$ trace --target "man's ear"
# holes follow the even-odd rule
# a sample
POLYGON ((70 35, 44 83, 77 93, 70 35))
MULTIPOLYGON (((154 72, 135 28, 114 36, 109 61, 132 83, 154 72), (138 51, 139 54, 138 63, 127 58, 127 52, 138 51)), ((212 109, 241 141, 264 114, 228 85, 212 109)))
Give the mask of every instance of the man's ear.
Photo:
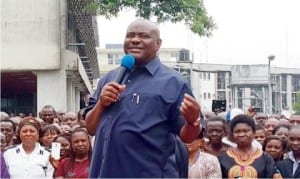
POLYGON ((162 40, 160 39, 161 38, 157 39, 157 43, 158 49, 159 51, 160 46, 161 48, 162 40))
POLYGON ((157 44, 160 48, 162 41, 161 39, 157 39, 157 44))

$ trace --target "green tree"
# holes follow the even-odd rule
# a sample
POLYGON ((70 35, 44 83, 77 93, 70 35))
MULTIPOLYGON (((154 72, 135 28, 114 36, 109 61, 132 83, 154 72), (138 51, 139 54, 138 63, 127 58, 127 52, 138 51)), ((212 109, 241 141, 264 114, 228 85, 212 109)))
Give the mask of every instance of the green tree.
POLYGON ((293 106, 293 110, 298 112, 299 110, 300 112, 300 91, 298 91, 296 96, 296 100, 294 105, 293 106))
POLYGON ((184 22, 191 30, 191 31, 200 36, 209 36, 212 34, 212 30, 216 27, 215 23, 213 21, 212 17, 208 16, 207 12, 203 4, 202 0, 93 0, 84 10, 91 11, 97 11, 98 15, 102 15, 109 19, 117 16, 120 11, 128 9, 136 9, 136 16, 148 19, 153 16, 157 17, 157 21, 158 23, 166 21, 177 22, 184 22))

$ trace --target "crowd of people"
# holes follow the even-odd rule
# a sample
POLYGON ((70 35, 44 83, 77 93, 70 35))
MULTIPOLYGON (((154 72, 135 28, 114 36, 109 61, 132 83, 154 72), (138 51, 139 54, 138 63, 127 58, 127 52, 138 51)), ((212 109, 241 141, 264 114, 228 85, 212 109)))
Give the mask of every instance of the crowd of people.
MULTIPOLYGON (((268 116, 262 113, 249 114, 244 114, 242 110, 229 118, 225 118, 233 111, 238 109, 232 109, 224 115, 221 113, 216 114, 211 112, 204 113, 205 127, 193 142, 186 144, 188 152, 188 178, 235 178, 245 176, 263 178, 300 178, 300 168, 299 164, 300 156, 300 113, 294 113, 288 118, 284 116, 268 116)), ((85 122, 82 118, 81 110, 77 116, 74 112, 61 113, 57 113, 52 106, 46 105, 40 112, 39 118, 31 116, 18 116, 10 117, 5 112, 1 112, 1 178, 88 178, 92 153, 92 139, 87 130, 85 122), (61 144, 60 160, 56 160, 51 155, 51 144, 57 142, 61 144)))
POLYGON ((38 117, 33 117, 32 114, 25 116, 21 114, 17 116, 9 116, 6 112, 1 112, 1 119, 0 123, 1 133, 1 178, 84 178, 88 178, 92 147, 91 146, 91 137, 88 133, 84 121, 81 116, 81 110, 77 113, 71 112, 57 112, 52 105, 46 105, 41 110, 38 117), (58 160, 51 156, 51 148, 53 142, 60 143, 60 156, 58 160))
POLYGON ((283 116, 268 116, 262 113, 257 113, 252 107, 245 113, 240 109, 232 109, 228 111, 214 113, 201 111, 201 107, 193 96, 192 91, 186 80, 177 72, 162 64, 157 54, 162 42, 157 25, 148 20, 139 19, 132 22, 128 27, 124 42, 124 52, 133 56, 135 60, 135 65, 133 69, 127 72, 124 84, 119 84, 115 80, 120 74, 120 69, 115 69, 100 79, 97 89, 89 100, 89 105, 77 113, 57 111, 50 105, 43 106, 38 117, 21 115, 17 117, 11 117, 1 111, 1 178, 129 178, 176 178, 180 177, 197 178, 300 178, 300 113, 295 113, 288 118, 283 116), (52 155, 54 141, 61 145, 59 160, 52 155))
POLYGON ((288 118, 284 116, 268 116, 263 113, 252 113, 250 107, 248 111, 245 115, 241 109, 233 109, 227 112, 216 114, 208 113, 206 120, 206 126, 204 136, 200 136, 191 144, 187 144, 189 151, 189 177, 194 178, 237 178, 246 176, 252 178, 300 178, 300 167, 299 163, 300 159, 300 113, 294 113, 288 118), (210 154, 210 160, 204 160, 200 158, 202 153, 210 154), (234 110, 241 111, 230 118, 225 118, 234 110), (194 148, 189 146, 197 146, 194 148), (207 161, 204 163, 200 162, 207 161))

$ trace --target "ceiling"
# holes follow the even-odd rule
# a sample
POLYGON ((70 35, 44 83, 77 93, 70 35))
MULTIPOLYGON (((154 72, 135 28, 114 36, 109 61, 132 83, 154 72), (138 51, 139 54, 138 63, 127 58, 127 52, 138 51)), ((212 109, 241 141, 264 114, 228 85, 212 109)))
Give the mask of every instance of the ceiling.
POLYGON ((18 93, 19 91, 26 92, 36 92, 37 90, 37 77, 31 72, 1 72, 1 94, 5 94, 18 93))

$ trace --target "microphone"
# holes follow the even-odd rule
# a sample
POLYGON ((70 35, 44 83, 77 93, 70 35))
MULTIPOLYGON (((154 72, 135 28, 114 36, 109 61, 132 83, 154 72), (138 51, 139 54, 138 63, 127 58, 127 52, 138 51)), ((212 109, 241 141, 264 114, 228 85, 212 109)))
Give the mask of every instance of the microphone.
POLYGON ((121 61, 121 66, 119 68, 119 72, 114 81, 120 84, 122 84, 122 82, 123 82, 126 75, 130 70, 132 70, 135 64, 135 60, 134 56, 133 56, 129 54, 128 54, 124 56, 121 61))

